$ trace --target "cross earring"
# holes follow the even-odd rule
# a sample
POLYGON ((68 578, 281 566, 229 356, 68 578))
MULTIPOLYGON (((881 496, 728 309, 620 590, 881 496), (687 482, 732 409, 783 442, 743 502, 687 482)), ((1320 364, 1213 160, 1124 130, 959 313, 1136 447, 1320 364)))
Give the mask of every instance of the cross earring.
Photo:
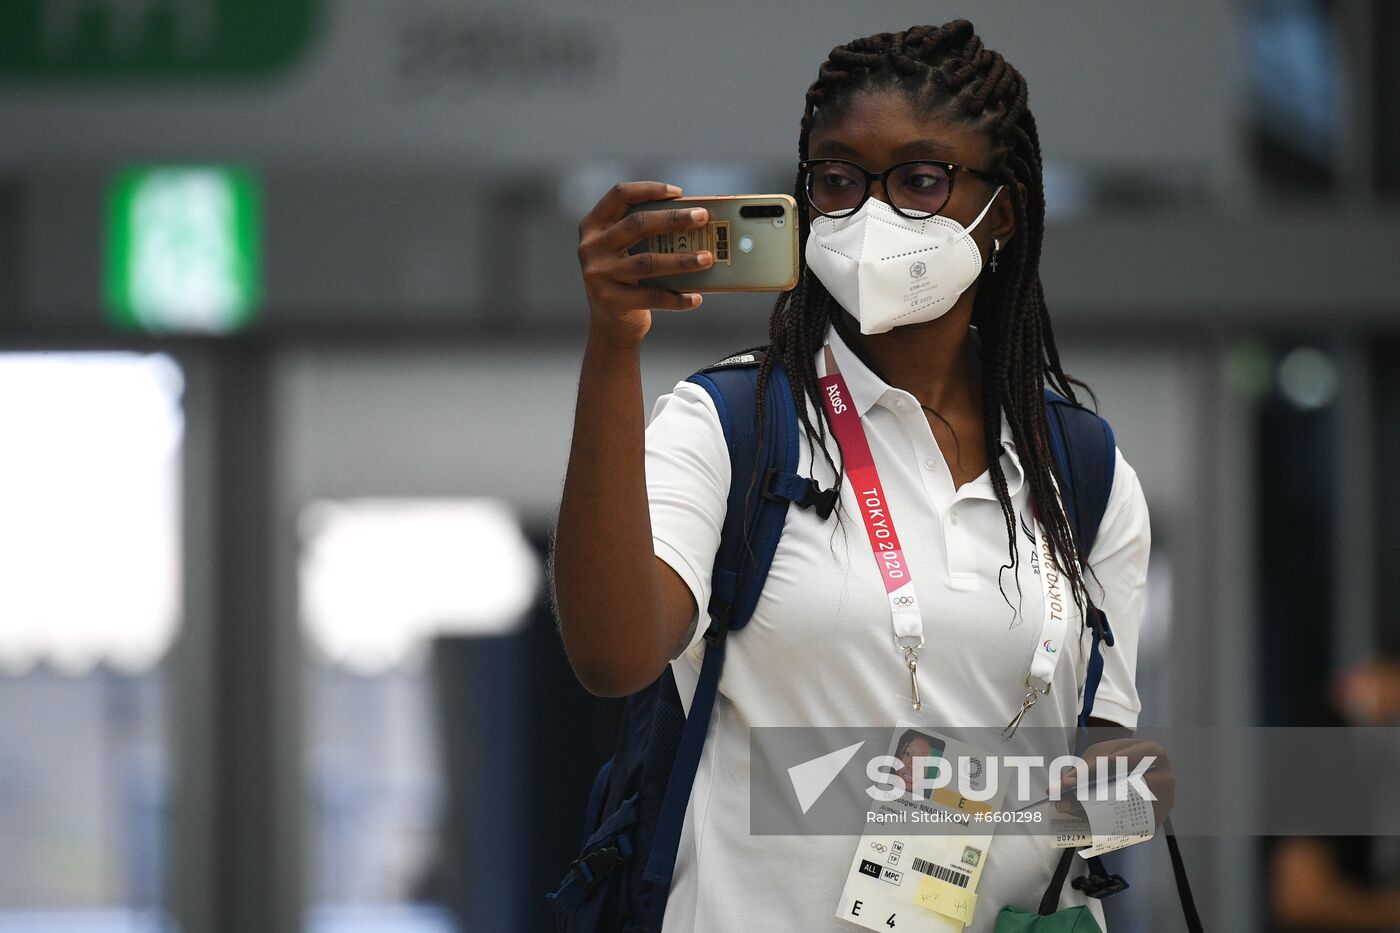
POLYGON ((999 250, 999 240, 994 237, 994 244, 990 259, 990 270, 995 273, 997 268, 997 257, 999 250))

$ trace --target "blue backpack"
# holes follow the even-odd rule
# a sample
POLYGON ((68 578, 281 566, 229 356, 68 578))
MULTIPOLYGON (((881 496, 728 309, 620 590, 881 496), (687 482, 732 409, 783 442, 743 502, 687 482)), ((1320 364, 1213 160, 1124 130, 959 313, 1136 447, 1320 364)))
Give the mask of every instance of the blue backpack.
MULTIPOLYGON (((733 355, 689 377, 712 396, 728 443, 732 472, 726 515, 714 564, 704 658, 687 718, 669 665, 655 682, 627 699, 617 748, 594 781, 585 818, 582 850, 555 891, 546 895, 556 908, 559 933, 657 933, 661 928, 685 815, 717 691, 728 634, 747 624, 762 590, 791 503, 827 518, 836 505, 836 490, 821 490, 815 480, 796 474, 799 457, 799 423, 786 372, 776 359, 766 389, 763 457, 757 483, 750 482, 759 453, 756 393, 762 349, 733 355), (744 514, 752 516, 745 535, 744 514)), ((1081 559, 1091 550, 1112 487, 1116 446, 1111 426, 1096 415, 1049 390, 1045 393, 1051 445, 1081 559)), ((1087 619, 1094 636, 1079 724, 1086 724, 1103 671, 1101 647, 1114 642, 1104 613, 1091 606, 1087 619)))

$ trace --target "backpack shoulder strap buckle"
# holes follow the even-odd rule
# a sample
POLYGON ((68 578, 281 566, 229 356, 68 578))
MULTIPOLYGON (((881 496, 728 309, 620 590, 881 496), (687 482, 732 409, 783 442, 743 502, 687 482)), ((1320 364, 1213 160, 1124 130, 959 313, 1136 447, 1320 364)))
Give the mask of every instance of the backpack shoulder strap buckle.
POLYGON ((575 859, 570 865, 570 869, 578 875, 585 887, 590 893, 610 875, 613 870, 627 861, 627 856, 619 845, 609 845, 592 851, 575 859))
POLYGON ((1086 622, 1093 632, 1095 637, 1100 640, 1107 646, 1112 647, 1114 643, 1113 635, 1106 614, 1098 607, 1091 604, 1088 608, 1086 622))
POLYGON ((729 627, 726 613, 726 618, 713 618, 702 637, 707 645, 717 647, 723 646, 727 638, 729 627))
POLYGON ((838 500, 837 488, 822 490, 816 480, 783 471, 777 467, 771 467, 765 473, 761 493, 763 498, 778 501, 790 501, 802 508, 811 508, 824 520, 828 519, 838 500))

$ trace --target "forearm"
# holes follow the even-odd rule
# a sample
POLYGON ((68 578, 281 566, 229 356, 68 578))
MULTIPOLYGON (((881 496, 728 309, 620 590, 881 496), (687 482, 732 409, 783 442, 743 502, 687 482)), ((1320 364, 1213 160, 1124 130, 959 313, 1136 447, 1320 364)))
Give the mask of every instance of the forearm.
POLYGON ((553 565, 556 604, 566 651, 581 682, 595 694, 629 693, 651 668, 664 663, 670 653, 658 626, 650 623, 660 617, 656 559, 653 552, 644 465, 645 435, 639 347, 615 344, 590 336, 582 365, 572 443, 556 530, 553 565))

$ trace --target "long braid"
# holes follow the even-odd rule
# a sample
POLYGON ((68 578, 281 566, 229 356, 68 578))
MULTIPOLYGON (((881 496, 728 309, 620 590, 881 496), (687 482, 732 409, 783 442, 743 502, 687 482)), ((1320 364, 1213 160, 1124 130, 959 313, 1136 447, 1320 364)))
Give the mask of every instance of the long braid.
MULTIPOLYGON (((799 159, 806 159, 814 119, 831 119, 856 90, 900 89, 926 113, 935 111, 984 130, 995 144, 991 170, 1010 190, 1017 234, 999 253, 997 275, 983 278, 976 294, 972 323, 977 326, 983 345, 982 410, 985 446, 991 481, 1006 522, 1009 560, 1002 571, 1018 567, 1017 526, 1000 457, 1002 419, 1005 415, 1029 484, 1031 503, 1082 612, 1089 599, 1077 558, 1073 533, 1058 497, 1043 396, 1047 384, 1077 403, 1074 387, 1089 388, 1062 370, 1039 274, 1045 210, 1040 143, 1024 77, 998 53, 985 48, 970 22, 962 18, 940 26, 915 26, 900 33, 877 33, 833 48, 808 90, 799 135, 799 159)), ((808 212, 800 171, 793 187, 798 206, 800 272, 797 287, 779 297, 770 316, 768 352, 759 371, 759 424, 762 437, 765 393, 775 361, 781 361, 790 378, 792 395, 805 433, 814 451, 820 450, 841 486, 845 469, 838 470, 825 442, 829 423, 820 397, 815 358, 829 324, 841 321, 838 304, 805 265, 808 212), (819 416, 814 421, 808 414, 808 400, 819 416)))

